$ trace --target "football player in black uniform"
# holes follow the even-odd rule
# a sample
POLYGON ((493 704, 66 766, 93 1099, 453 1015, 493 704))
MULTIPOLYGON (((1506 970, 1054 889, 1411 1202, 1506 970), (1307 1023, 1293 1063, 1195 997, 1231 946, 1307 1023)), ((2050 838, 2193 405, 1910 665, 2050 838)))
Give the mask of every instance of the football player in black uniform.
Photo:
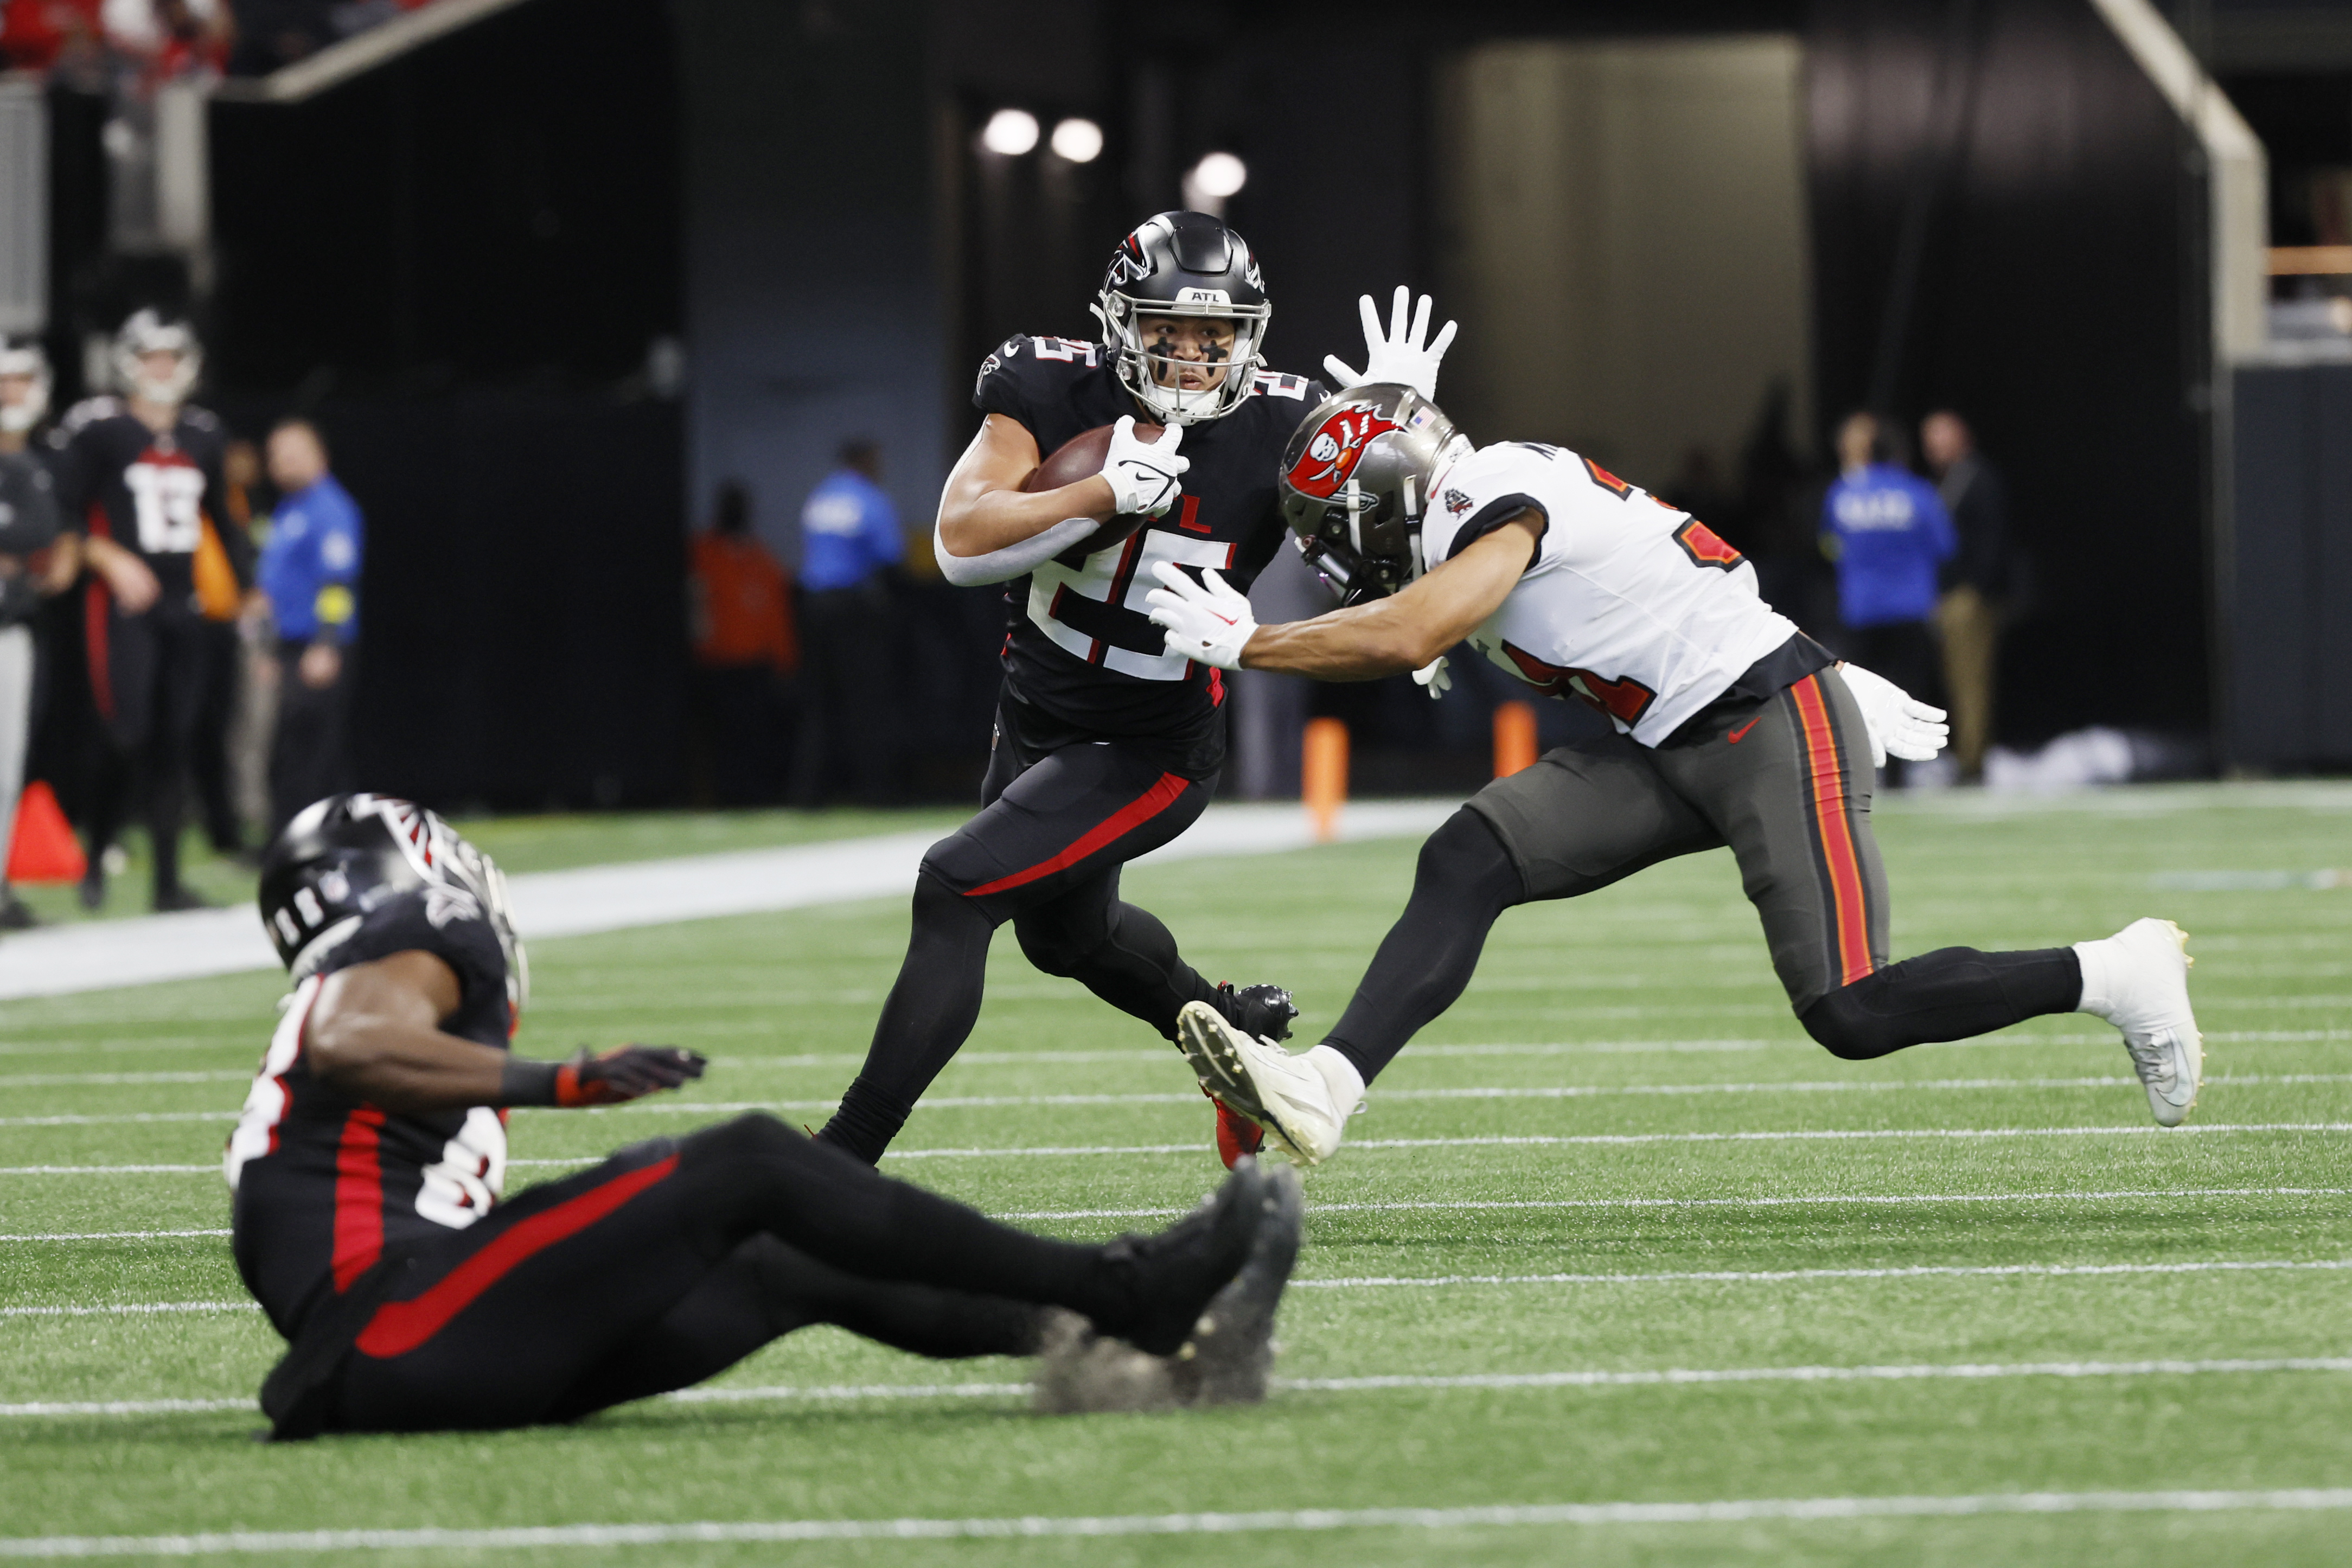
MULTIPOLYGON (((276 1434, 505 1427, 564 1420, 705 1379, 793 1328, 826 1322, 927 1356, 1032 1355, 1054 1342, 1063 1363, 1089 1362, 1131 1388, 1139 1359, 1159 1360, 1160 1397, 1223 1402, 1263 1396, 1272 1315, 1297 1244, 1296 1181, 1250 1163, 1212 1201, 1167 1231, 1093 1247, 1032 1236, 902 1183, 759 1113, 629 1147, 593 1167, 501 1202, 508 1107, 609 1105, 678 1086, 705 1070, 693 1051, 632 1045, 553 1062, 514 1057, 507 1044, 528 990, 523 955, 497 868, 434 814, 402 800, 362 794, 329 797, 300 812, 264 856, 260 913, 295 985, 226 1151, 239 1273, 290 1348, 261 1392, 276 1434)), ((1063 1377, 1047 1377, 1061 1408, 1088 1406, 1063 1377)))
MULTIPOLYGON (((1324 392, 1307 378, 1265 370, 1260 354, 1271 310, 1257 262, 1240 236, 1213 216, 1176 211, 1145 221, 1115 251, 1097 298, 1102 342, 1015 335, 982 363, 973 400, 986 417, 945 485, 934 540, 942 571, 956 583, 1006 582, 1005 675, 981 814, 927 853, 913 900, 913 937, 865 1064, 820 1137, 868 1161, 877 1160, 976 1021, 992 936, 1009 919, 1029 961, 1046 973, 1071 977, 1172 1040, 1178 1010, 1201 1000, 1254 1034, 1285 1037, 1296 1009, 1280 988, 1212 986, 1184 962, 1164 924, 1118 896, 1122 864, 1178 837, 1205 809, 1224 758, 1223 672, 1170 653, 1142 609, 1158 565, 1216 569, 1244 590, 1285 538, 1275 481, 1287 435, 1324 392), (1100 475, 1033 494, 1022 488, 1047 457, 1077 434, 1108 425, 1115 429, 1100 475), (1074 547, 1113 516, 1148 520, 1116 544, 1083 554, 1074 547), (1166 427, 1155 444, 1135 435, 1137 420, 1166 427)), ((1254 1147, 1257 1128, 1220 1120, 1254 1147)))
MULTIPOLYGON (((81 897, 92 908, 104 900, 103 860, 131 807, 133 789, 143 790, 153 857, 153 904, 158 911, 202 906, 203 899, 179 881, 179 839, 191 745, 214 663, 196 591, 195 564, 209 517, 224 516, 223 429, 215 415, 184 402, 202 369, 200 345, 186 325, 142 309, 125 321, 114 342, 115 369, 130 396, 89 398, 68 412, 58 433, 55 468, 58 502, 68 526, 86 531, 85 636, 90 684, 105 738, 89 812, 89 869, 81 897)), ((239 528, 215 529, 241 593, 252 583, 251 548, 239 528)))

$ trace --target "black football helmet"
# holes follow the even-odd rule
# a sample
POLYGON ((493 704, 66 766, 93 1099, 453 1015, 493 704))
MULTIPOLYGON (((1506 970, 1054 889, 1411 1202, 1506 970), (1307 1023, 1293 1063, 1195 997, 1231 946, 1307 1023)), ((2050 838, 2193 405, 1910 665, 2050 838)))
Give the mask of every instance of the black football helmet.
POLYGON ((456 901, 462 912, 488 921, 506 957, 508 1000, 518 1016, 528 996, 527 956, 514 925, 504 878, 494 863, 435 813, 401 799, 355 792, 320 799, 297 814, 264 853, 257 895, 261 917, 278 955, 298 982, 311 974, 332 950, 356 930, 364 915, 394 897, 420 890, 456 901))
POLYGON ((1215 420, 1238 407, 1263 365, 1262 348, 1271 311, 1258 264, 1244 239, 1219 220, 1202 213, 1177 211, 1150 217, 1127 236, 1111 258, 1093 310, 1101 321, 1108 362, 1122 384, 1164 424, 1186 425, 1215 420), (1218 318, 1231 323, 1235 338, 1226 373, 1216 386, 1193 392, 1161 383, 1155 372, 1170 362, 1144 340, 1138 318, 1146 315, 1218 318))
POLYGON ((1291 436, 1281 463, 1278 506, 1302 555, 1344 607, 1394 593, 1423 570, 1421 538, 1423 514, 1436 476, 1471 446, 1440 409, 1408 386, 1373 383, 1332 395, 1307 415, 1291 436))

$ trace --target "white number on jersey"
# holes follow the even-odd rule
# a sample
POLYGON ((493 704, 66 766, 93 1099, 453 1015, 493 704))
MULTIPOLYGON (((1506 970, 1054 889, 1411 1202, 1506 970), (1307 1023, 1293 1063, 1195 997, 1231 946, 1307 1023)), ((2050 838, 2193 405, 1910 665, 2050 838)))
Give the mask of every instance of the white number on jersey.
POLYGON ((133 499, 141 549, 149 554, 192 554, 198 549, 202 528, 200 506, 205 482, 201 470, 185 464, 153 464, 142 461, 131 465, 124 471, 124 481, 133 499))
POLYGON ((1071 594, 1148 616, 1147 595, 1159 585, 1154 569, 1160 562, 1230 570, 1238 546, 1230 542, 1188 538, 1176 533, 1146 528, 1120 544, 1089 554, 1076 570, 1055 559, 1041 565, 1032 575, 1027 611, 1030 620, 1058 645, 1076 657, 1117 672, 1146 679, 1177 681, 1187 678, 1192 661, 1168 653, 1146 653, 1111 644, 1066 624, 1054 612, 1071 594))
POLYGON ((1076 362, 1081 360, 1090 367, 1097 364, 1098 348, 1095 343, 1054 337, 1038 337, 1032 340, 1033 353, 1037 360, 1065 362, 1076 362))
POLYGON ((225 1152, 224 1173, 231 1191, 236 1191, 246 1162, 275 1153, 278 1128, 290 1104, 290 1095, 282 1080, 299 1054, 303 1027, 325 977, 313 976, 299 984, 272 1038, 225 1152))

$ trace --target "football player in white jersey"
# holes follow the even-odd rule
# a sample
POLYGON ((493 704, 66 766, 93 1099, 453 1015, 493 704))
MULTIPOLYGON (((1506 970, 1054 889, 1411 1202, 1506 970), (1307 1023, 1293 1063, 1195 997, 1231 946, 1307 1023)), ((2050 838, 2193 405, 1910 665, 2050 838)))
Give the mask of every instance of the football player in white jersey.
POLYGON ((1539 693, 1583 701, 1610 717, 1614 734, 1565 746, 1481 791, 1423 845, 1411 899, 1334 1030, 1316 1048, 1295 1055, 1234 1028, 1210 1009, 1186 1009, 1179 1036, 1206 1090, 1310 1165, 1332 1155, 1368 1082, 1466 987, 1491 925, 1510 905, 1589 893, 1668 857, 1730 845, 1795 1013, 1816 1041, 1849 1061, 1988 1032, 2038 1015, 2083 1010, 2118 1026, 2158 1124, 2178 1126, 2195 1102, 2202 1047, 2188 998, 2185 936, 2168 920, 2143 919, 2114 937, 2039 951, 1989 953, 1952 946, 1889 965, 1887 887, 1868 818, 1876 762, 1933 757, 1947 737, 1942 712, 1829 653, 1759 599, 1753 567, 1699 521, 1568 449, 1515 442, 1475 449, 1429 398, 1433 356, 1420 384, 1359 384, 1325 401, 1298 429, 1284 459, 1284 507, 1302 551, 1342 596, 1343 608, 1302 622, 1258 626, 1246 600, 1209 573, 1202 582, 1167 571, 1150 602, 1171 653, 1214 664, 1356 681, 1423 668, 1462 640, 1539 693))

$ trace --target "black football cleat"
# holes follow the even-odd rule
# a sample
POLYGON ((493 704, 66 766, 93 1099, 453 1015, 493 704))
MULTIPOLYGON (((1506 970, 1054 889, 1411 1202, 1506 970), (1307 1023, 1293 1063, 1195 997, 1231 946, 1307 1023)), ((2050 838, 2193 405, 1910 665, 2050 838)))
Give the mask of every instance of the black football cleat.
POLYGON ((1210 1301, 1194 1326, 1192 1336, 1171 1361, 1171 1378, 1177 1398, 1183 1404, 1220 1405, 1261 1403, 1270 1385, 1275 1353, 1273 1333, 1276 1311, 1299 1252, 1303 1228, 1303 1198, 1298 1173, 1286 1166, 1266 1169, 1262 1188, 1260 1222, 1247 1259, 1239 1273, 1210 1301))
POLYGON ((1240 1272, 1250 1254, 1265 1216, 1265 1177, 1255 1159, 1244 1159, 1213 1197, 1166 1230, 1150 1236, 1121 1236, 1106 1249, 1105 1263, 1125 1276, 1133 1312, 1125 1324, 1097 1324, 1147 1354, 1163 1356, 1176 1353, 1192 1335, 1199 1317, 1212 1300, 1240 1272))
POLYGON ((1291 1037, 1291 1025, 1301 1013, 1288 989, 1269 983, 1236 988, 1229 983, 1221 983, 1211 1004, 1234 1027, 1251 1034, 1278 1042, 1291 1037))

